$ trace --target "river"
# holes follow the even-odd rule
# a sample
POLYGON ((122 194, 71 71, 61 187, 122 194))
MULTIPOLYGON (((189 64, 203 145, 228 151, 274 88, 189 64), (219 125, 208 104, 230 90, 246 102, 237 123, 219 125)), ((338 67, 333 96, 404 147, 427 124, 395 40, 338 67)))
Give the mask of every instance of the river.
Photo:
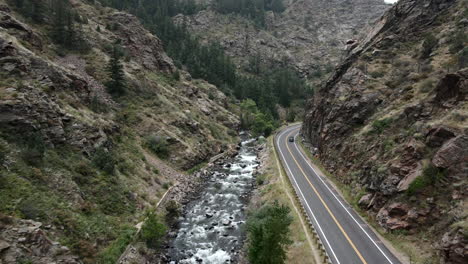
POLYGON ((254 181, 253 172, 258 165, 254 139, 245 139, 241 144, 238 154, 229 162, 211 172, 211 176, 204 186, 200 198, 192 201, 186 205, 184 215, 180 219, 176 236, 171 242, 168 252, 172 263, 201 263, 214 264, 235 262, 242 247, 245 236, 245 222, 246 214, 245 210, 248 202, 249 194, 252 190, 254 181))

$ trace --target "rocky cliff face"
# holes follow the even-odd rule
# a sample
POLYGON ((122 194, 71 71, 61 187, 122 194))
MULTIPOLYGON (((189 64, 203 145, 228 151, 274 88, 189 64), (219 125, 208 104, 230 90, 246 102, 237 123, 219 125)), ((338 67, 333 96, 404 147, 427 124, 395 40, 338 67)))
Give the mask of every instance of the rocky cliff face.
POLYGON ((391 234, 400 233, 399 238, 411 244, 420 251, 417 261, 436 261, 440 258, 443 263, 463 263, 467 262, 466 237, 467 232, 466 219, 468 152, 468 117, 466 97, 468 90, 467 48, 467 2, 452 0, 427 0, 423 1, 401 0, 383 16, 369 34, 354 47, 313 99, 309 101, 302 132, 305 139, 318 148, 318 154, 326 167, 340 182, 352 187, 352 194, 370 217, 391 234))
POLYGON ((347 41, 358 37, 361 31, 383 14, 389 7, 383 0, 361 0, 355 1, 331 0, 300 0, 296 1, 284 1, 286 9, 282 14, 267 12, 265 28, 256 28, 251 20, 234 15, 225 15, 217 13, 210 7, 192 16, 178 16, 174 19, 180 23, 185 22, 191 31, 205 41, 218 41, 234 59, 240 67, 246 66, 250 57, 259 55, 264 61, 268 60, 293 67, 305 77, 319 79, 331 70, 344 54, 347 41))
POLYGON ((170 185, 176 185, 174 189, 184 192, 194 182, 183 180, 188 176, 180 170, 187 170, 230 147, 236 140, 236 132, 239 122, 227 97, 215 87, 201 80, 192 80, 188 73, 178 70, 163 50, 160 40, 149 32, 131 15, 84 1, 70 0, 73 10, 80 19, 79 31, 92 49, 85 53, 64 51, 50 39, 50 18, 41 24, 36 24, 21 15, 9 2, 0 0, 0 201, 0 262, 12 263, 23 261, 38 263, 77 263, 81 261, 95 263, 96 259, 105 259, 112 253, 114 241, 133 231, 132 227, 141 217, 145 210, 152 208, 170 185), (124 71, 128 86, 127 96, 114 98, 107 93, 104 84, 108 79, 106 68, 112 44, 118 41, 125 52, 124 71), (161 147, 165 148, 165 155, 156 156, 161 147), (71 257, 69 250, 79 257, 71 257), (62 245, 52 241, 61 240, 62 245), (177 185, 182 180, 186 185, 177 185))

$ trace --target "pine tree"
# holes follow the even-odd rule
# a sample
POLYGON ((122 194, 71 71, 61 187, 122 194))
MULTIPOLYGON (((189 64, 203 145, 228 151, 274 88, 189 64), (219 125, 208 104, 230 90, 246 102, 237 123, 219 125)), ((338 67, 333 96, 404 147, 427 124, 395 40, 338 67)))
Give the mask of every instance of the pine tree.
POLYGON ((66 26, 67 22, 66 17, 67 10, 66 9, 65 2, 62 0, 55 0, 53 3, 54 16, 53 20, 53 24, 51 34, 52 39, 58 44, 62 45, 65 44, 66 40, 66 26))
POLYGON ((115 43, 113 49, 111 57, 107 69, 110 79, 106 84, 107 90, 111 95, 120 96, 124 94, 126 89, 126 84, 123 67, 121 63, 121 54, 119 46, 117 43, 115 43))
POLYGON ((44 17, 47 9, 46 6, 46 2, 43 0, 34 0, 33 2, 32 0, 33 13, 32 11, 31 17, 35 22, 40 23, 44 22, 44 17))
POLYGON ((77 46, 76 38, 76 34, 74 26, 73 18, 70 14, 67 18, 67 24, 64 39, 64 43, 63 43, 65 47, 71 49, 75 47, 76 44, 77 46))

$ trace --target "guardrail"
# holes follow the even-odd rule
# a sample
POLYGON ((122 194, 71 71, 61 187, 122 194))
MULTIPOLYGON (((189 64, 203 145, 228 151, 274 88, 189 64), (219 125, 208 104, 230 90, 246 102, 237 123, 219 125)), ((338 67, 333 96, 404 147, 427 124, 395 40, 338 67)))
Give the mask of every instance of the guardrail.
POLYGON ((316 230, 314 225, 310 218, 298 193, 297 187, 293 185, 290 176, 284 167, 283 160, 279 154, 278 147, 276 143, 276 139, 281 131, 277 131, 275 135, 273 142, 274 147, 276 155, 280 160, 280 164, 283 171, 287 176, 289 185, 291 186, 294 191, 294 195, 297 203, 299 204, 302 215, 305 219, 312 234, 314 244, 319 252, 322 264, 332 264, 331 258, 329 256, 321 239, 316 230))

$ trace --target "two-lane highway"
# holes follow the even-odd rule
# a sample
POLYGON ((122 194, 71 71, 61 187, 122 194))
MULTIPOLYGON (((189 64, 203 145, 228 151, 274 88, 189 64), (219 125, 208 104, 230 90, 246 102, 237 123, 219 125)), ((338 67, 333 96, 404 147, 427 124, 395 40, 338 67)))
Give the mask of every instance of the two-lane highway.
POLYGON ((296 190, 316 230, 319 235, 332 262, 338 264, 399 264, 400 262, 388 249, 368 226, 334 189, 331 185, 316 172, 296 142, 290 142, 289 137, 296 139, 301 125, 295 125, 286 128, 277 135, 275 142, 281 160, 292 184, 296 190))

